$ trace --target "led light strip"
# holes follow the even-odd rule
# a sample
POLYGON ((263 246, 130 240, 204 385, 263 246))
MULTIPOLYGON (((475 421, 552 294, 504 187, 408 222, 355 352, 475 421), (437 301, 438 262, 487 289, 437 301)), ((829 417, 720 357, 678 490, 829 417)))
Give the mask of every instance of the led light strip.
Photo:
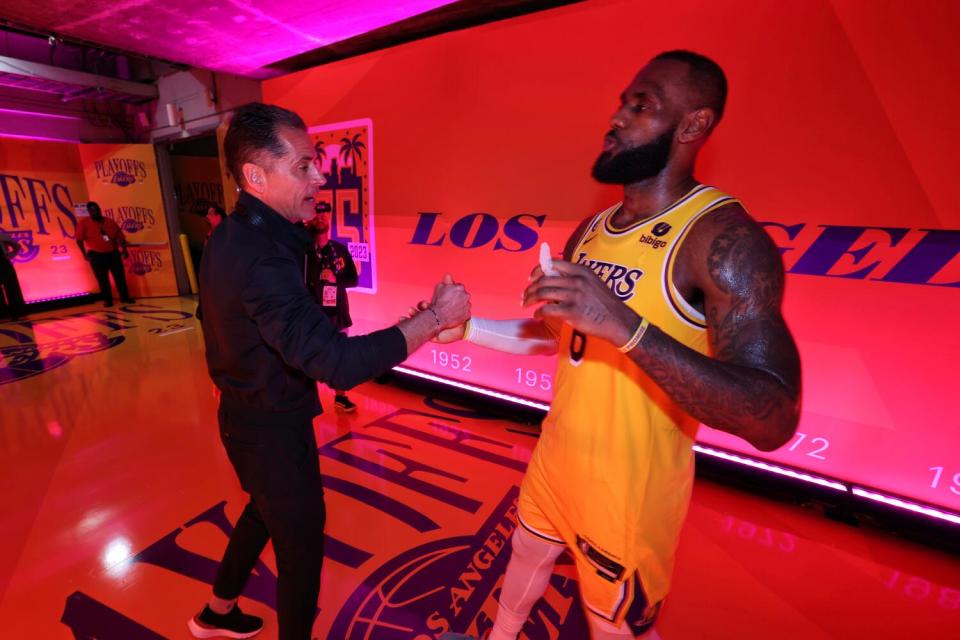
POLYGON ((849 490, 847 486, 841 483, 824 478, 800 472, 750 458, 741 456, 695 444, 692 448, 699 453, 761 470, 832 489, 838 491, 845 492, 849 490))
MULTIPOLYGON (((775 474, 842 492, 928 517, 960 525, 960 515, 862 488, 857 486, 775 465, 768 462, 719 450, 696 443, 692 448, 698 453, 775 474)), ((401 366, 395 366, 394 371, 527 407, 547 411, 551 405, 442 377, 401 366)))
POLYGON ((83 142, 79 139, 65 138, 59 138, 31 135, 25 135, 6 133, 0 133, 0 137, 6 138, 17 139, 52 142, 75 143, 79 144, 83 142))
POLYGON ((80 292, 58 296, 36 299, 26 301, 26 304, 32 304, 44 302, 74 298, 86 296, 90 295, 94 295, 93 292, 80 292))
POLYGON ((76 115, 58 114, 46 112, 41 112, 29 111, 7 108, 0 108, 0 113, 7 113, 19 115, 52 119, 77 120, 82 120, 85 119, 81 116, 76 115))
POLYGON ((491 390, 486 388, 441 377, 405 367, 401 366, 395 366, 392 370, 405 374, 435 382, 460 389, 469 391, 515 404, 544 411, 549 411, 550 405, 541 403, 524 398, 491 390))
POLYGON ((894 497, 857 487, 853 486, 851 489, 853 494, 859 497, 871 500, 901 509, 910 511, 921 515, 946 521, 955 524, 960 525, 960 515, 947 512, 894 497))

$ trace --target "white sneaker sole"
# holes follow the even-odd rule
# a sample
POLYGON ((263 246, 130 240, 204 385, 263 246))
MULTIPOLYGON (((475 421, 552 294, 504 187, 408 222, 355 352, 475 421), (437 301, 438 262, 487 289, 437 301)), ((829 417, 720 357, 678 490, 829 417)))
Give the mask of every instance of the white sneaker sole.
POLYGON ((210 638, 227 638, 242 639, 251 638, 262 632, 262 627, 252 632, 245 633, 233 632, 228 630, 218 629, 210 629, 199 625, 192 617, 187 624, 190 631, 195 638, 207 639, 210 638))

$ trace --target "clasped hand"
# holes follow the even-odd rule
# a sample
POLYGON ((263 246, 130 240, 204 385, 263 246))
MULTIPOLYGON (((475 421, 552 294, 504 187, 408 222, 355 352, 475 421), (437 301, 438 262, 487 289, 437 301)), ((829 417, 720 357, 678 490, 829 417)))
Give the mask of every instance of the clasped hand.
POLYGON ((545 275, 539 265, 531 272, 531 281, 523 295, 523 307, 539 306, 533 316, 544 320, 558 319, 566 322, 582 333, 603 338, 618 346, 627 342, 639 322, 637 314, 619 299, 610 288, 587 266, 554 259, 553 266, 558 275, 552 276, 545 275))
POLYGON ((471 312, 470 294, 466 290, 464 285, 455 282, 450 274, 445 274, 443 280, 436 285, 432 299, 428 304, 420 303, 419 308, 424 311, 428 306, 435 313, 440 326, 441 332, 460 327, 470 318, 471 312))

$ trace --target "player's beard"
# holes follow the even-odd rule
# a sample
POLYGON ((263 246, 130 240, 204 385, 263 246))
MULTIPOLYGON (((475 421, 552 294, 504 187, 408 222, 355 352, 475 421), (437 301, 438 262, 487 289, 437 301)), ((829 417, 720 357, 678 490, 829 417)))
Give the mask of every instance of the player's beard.
POLYGON ((599 182, 606 184, 630 184, 642 181, 660 174, 668 163, 676 126, 673 126, 652 142, 618 152, 614 149, 602 152, 593 166, 592 177, 599 182))

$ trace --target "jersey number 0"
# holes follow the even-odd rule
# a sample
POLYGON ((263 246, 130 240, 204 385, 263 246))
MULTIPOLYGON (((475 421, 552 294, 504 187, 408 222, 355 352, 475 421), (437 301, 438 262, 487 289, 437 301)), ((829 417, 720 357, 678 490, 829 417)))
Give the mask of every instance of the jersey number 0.
POLYGON ((585 353, 587 339, 586 335, 576 330, 574 330, 571 337, 570 346, 570 358, 572 363, 576 365, 581 361, 585 353))

